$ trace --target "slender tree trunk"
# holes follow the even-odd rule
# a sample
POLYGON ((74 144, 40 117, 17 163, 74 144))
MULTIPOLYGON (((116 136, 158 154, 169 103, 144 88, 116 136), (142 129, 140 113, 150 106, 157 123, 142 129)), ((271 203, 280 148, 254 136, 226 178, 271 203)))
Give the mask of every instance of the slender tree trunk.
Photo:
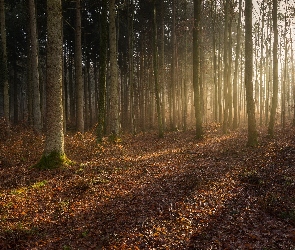
POLYGON ((268 132, 269 136, 273 137, 274 133, 274 129, 276 113, 278 101, 278 31, 277 16, 277 12, 278 4, 277 0, 273 0, 273 27, 274 33, 273 54, 273 89, 272 104, 271 108, 270 119, 268 128, 268 132))
POLYGON ((223 93, 224 97, 224 106, 223 133, 227 133, 228 129, 229 104, 228 96, 229 90, 229 81, 228 76, 229 76, 228 72, 229 68, 228 49, 229 51, 228 44, 228 34, 229 6, 229 0, 225 0, 225 14, 224 43, 224 57, 223 55, 224 66, 223 77, 224 77, 223 81, 224 85, 223 93))
POLYGON ((187 124, 188 106, 187 108, 188 100, 188 80, 187 73, 188 75, 187 68, 187 33, 188 31, 186 27, 185 32, 185 57, 183 71, 184 71, 183 82, 183 100, 183 128, 185 132, 187 129, 187 124))
MULTIPOLYGON (((228 91, 227 95, 228 115, 228 125, 231 129, 232 125, 233 119, 233 101, 232 94, 233 90, 232 81, 232 34, 232 17, 229 18, 228 33, 228 38, 229 36, 228 43, 228 62, 227 77, 228 91)), ((233 4, 234 3, 230 2, 230 12, 233 12, 234 10, 233 4)))
POLYGON ((77 103, 76 109, 77 115, 77 120, 76 122, 77 126, 77 130, 82 133, 84 133, 84 87, 82 73, 82 56, 81 35, 81 0, 76 0, 76 14, 75 45, 75 81, 76 85, 77 103))
POLYGON ((134 46, 133 42, 134 38, 133 29, 133 21, 134 15, 133 4, 133 0, 128 0, 130 1, 128 5, 128 27, 129 37, 128 35, 129 43, 128 47, 129 51, 129 76, 130 96, 130 108, 131 128, 132 134, 136 134, 137 130, 136 124, 136 120, 135 111, 137 106, 135 104, 135 92, 136 86, 135 88, 134 73, 134 65, 133 54, 134 50, 133 46, 134 46))
POLYGON ((171 38, 172 50, 171 69, 171 87, 170 106, 170 113, 171 111, 170 117, 172 118, 170 121, 170 126, 171 130, 175 130, 176 128, 176 102, 175 98, 176 80, 176 33, 175 29, 176 29, 175 25, 176 21, 176 12, 175 1, 177 0, 172 0, 172 23, 171 38))
POLYGON ((155 90, 156 110, 157 110, 158 130, 159 136, 160 138, 164 136, 164 132, 162 122, 162 116, 160 98, 160 91, 158 79, 158 55, 157 36, 157 23, 156 4, 154 0, 154 7, 153 26, 153 51, 153 64, 154 72, 155 90))
POLYGON ((102 143, 102 139, 104 135, 106 122, 105 120, 106 112, 106 74, 107 74, 106 70, 107 64, 106 66, 107 60, 107 46, 108 42, 107 33, 108 33, 107 28, 107 0, 103 0, 102 3, 101 25, 100 28, 100 46, 99 69, 99 90, 98 95, 99 93, 98 102, 98 118, 97 137, 97 141, 102 143))
POLYGON ((237 28, 237 40, 236 49, 235 68, 233 84, 233 106, 234 110, 233 125, 233 129, 236 129, 238 126, 238 80, 239 62, 240 50, 241 30, 241 25, 242 5, 242 0, 239 0, 239 14, 237 28))
MULTIPOLYGON (((270 99, 272 76, 272 70, 271 51, 271 46, 268 42, 266 45, 266 52, 265 69, 266 89, 265 108, 265 124, 268 125, 269 123, 269 109, 271 104, 269 99, 270 99)), ((268 16, 267 25, 267 32, 266 37, 267 35, 267 40, 270 41, 272 40, 272 32, 270 32, 271 28, 271 21, 269 17, 268 16)))
POLYGON ((115 141, 119 136, 119 98, 118 85, 117 62, 117 50, 116 27, 116 19, 115 0, 110 0, 109 3, 109 25, 110 47, 110 121, 111 139, 115 141))
POLYGON ((37 28, 36 21, 35 8, 35 4, 34 0, 29 0, 29 14, 30 24, 31 56, 31 69, 32 79, 33 101, 33 125, 36 132, 40 133, 42 128, 41 115, 40 95, 39 80, 38 58, 38 47, 37 28))
POLYGON ((4 97, 4 118, 6 122, 8 130, 9 130, 10 119, 9 96, 9 85, 8 78, 7 59, 7 54, 6 35, 5 12, 5 5, 4 0, 0 0, 0 30, 1 36, 2 56, 3 70, 2 75, 1 73, 3 79, 4 85, 3 93, 4 97))
POLYGON ((285 0, 285 15, 284 20, 285 18, 284 36, 285 36, 284 41, 284 53, 285 51, 284 58, 284 66, 283 77, 281 95, 281 99, 282 105, 281 104, 282 125, 284 129, 286 125, 286 99, 287 92, 286 90, 287 88, 288 63, 288 54, 287 27, 287 4, 285 0))
POLYGON ((196 127, 196 138, 200 140, 203 136, 202 122, 201 111, 201 106, 200 85, 199 79, 200 77, 200 52, 199 54, 200 46, 200 40, 201 42, 200 36, 201 32, 200 31, 201 24, 200 26, 201 14, 201 4, 202 0, 194 0, 194 21, 193 42, 193 74, 194 96, 195 111, 196 127))
POLYGON ((218 96, 217 94, 218 102, 218 121, 221 125, 222 121, 222 87, 222 68, 221 51, 221 34, 219 31, 219 36, 218 53, 218 83, 217 81, 218 87, 218 96))
POLYGON ((164 1, 160 1, 159 5, 160 9, 160 27, 159 44, 160 42, 159 49, 159 70, 160 68, 159 77, 159 84, 161 92, 161 100, 162 118, 162 122, 163 130, 165 130, 165 111, 166 107, 165 96, 165 51, 165 35, 164 16, 164 1))
POLYGON ((248 141, 247 146, 256 146, 257 144, 256 119, 255 121, 255 105, 253 97, 253 52, 252 29, 252 0, 246 0, 245 3, 245 75, 246 97, 247 104, 248 124, 248 141))
POLYGON ((261 13, 262 22, 261 31, 261 46, 260 50, 261 50, 260 64, 259 68, 260 66, 260 126, 262 126, 263 120, 264 102, 265 102, 264 97, 265 91, 263 79, 263 63, 264 45, 264 12, 264 0, 263 0, 261 4, 261 13))
POLYGON ((214 94, 213 111, 214 109, 214 121, 217 122, 218 122, 218 87, 217 76, 218 72, 217 71, 217 67, 216 42, 216 26, 215 28, 216 22, 216 1, 212 1, 211 4, 211 15, 213 22, 213 49, 212 53, 213 57, 213 68, 214 94))

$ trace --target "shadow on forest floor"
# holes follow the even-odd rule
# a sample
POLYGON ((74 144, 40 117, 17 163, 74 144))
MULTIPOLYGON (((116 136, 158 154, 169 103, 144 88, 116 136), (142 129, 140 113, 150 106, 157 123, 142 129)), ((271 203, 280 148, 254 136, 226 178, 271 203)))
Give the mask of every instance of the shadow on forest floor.
MULTIPOLYGON (((210 136, 202 141, 195 141, 193 131, 168 133, 164 139, 159 139, 153 134, 140 135, 133 137, 126 137, 121 144, 97 146, 92 134, 70 136, 66 138, 68 155, 78 162, 70 168, 48 171, 28 170, 28 165, 9 166, 0 170, 1 183, 0 188, 0 249, 201 249, 294 249, 295 245, 295 187, 295 152, 294 131, 290 129, 288 133, 281 132, 279 137, 269 141, 261 131, 260 145, 257 149, 246 148, 246 132, 234 132, 228 135, 218 135, 210 136)), ((35 146, 43 140, 33 143, 35 146)))

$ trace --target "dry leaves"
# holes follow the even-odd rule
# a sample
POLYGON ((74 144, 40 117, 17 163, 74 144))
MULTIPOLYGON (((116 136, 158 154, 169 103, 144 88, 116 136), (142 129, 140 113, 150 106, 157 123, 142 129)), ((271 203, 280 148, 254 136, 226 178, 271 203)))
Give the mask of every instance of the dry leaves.
POLYGON ((11 135, 2 137, 0 143, 0 249, 7 249, 295 249, 295 243, 295 140, 293 127, 276 133, 281 135, 274 139, 267 139, 263 129, 260 133, 260 146, 255 149, 245 147, 247 139, 245 131, 233 132, 228 135, 222 135, 217 132, 218 128, 212 125, 204 141, 195 141, 193 131, 168 133, 164 139, 158 139, 155 133, 140 134, 136 136, 124 136, 121 143, 114 145, 106 141, 101 145, 96 145, 94 133, 66 135, 66 154, 77 163, 68 168, 43 171, 28 168, 37 161, 42 153, 43 138, 24 128, 14 128, 11 135))

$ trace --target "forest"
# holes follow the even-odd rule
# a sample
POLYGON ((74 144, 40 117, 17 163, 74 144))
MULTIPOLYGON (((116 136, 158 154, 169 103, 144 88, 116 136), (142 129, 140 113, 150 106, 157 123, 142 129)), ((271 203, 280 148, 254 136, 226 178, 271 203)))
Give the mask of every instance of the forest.
POLYGON ((0 0, 0 249, 221 249, 295 249, 295 67, 294 62, 295 2, 285 0, 54 0, 0 0))

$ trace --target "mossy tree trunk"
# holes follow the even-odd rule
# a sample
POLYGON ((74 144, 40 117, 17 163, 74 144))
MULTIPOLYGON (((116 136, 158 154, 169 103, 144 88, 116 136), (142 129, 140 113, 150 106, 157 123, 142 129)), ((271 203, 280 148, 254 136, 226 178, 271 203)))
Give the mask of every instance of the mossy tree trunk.
POLYGON ((43 169, 60 167, 61 166, 69 163, 69 160, 66 158, 64 150, 63 114, 62 89, 62 63, 63 59, 62 55, 63 51, 62 28, 62 13, 61 0, 51 0, 47 2, 47 35, 48 39, 47 46, 47 71, 46 94, 46 132, 45 147, 42 158, 35 166, 35 167, 43 169))

